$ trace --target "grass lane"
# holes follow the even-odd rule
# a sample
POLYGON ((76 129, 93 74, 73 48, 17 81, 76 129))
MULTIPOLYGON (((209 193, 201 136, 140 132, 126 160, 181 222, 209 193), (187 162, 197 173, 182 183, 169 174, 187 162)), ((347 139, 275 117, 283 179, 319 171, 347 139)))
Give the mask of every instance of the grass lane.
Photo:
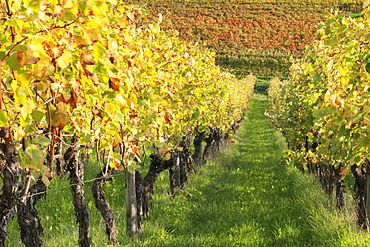
POLYGON ((273 129, 268 120, 264 115, 264 110, 267 104, 267 99, 254 99, 245 121, 239 130, 234 143, 230 149, 223 153, 214 161, 207 164, 198 175, 193 177, 183 196, 166 205, 165 199, 158 196, 154 212, 154 217, 156 222, 165 229, 160 237, 153 235, 145 242, 147 246, 321 246, 366 246, 366 241, 362 235, 353 230, 353 224, 346 218, 335 212, 334 205, 321 190, 320 186, 313 177, 303 174, 294 167, 286 163, 280 162, 283 154, 287 151, 285 142, 281 135, 273 129))

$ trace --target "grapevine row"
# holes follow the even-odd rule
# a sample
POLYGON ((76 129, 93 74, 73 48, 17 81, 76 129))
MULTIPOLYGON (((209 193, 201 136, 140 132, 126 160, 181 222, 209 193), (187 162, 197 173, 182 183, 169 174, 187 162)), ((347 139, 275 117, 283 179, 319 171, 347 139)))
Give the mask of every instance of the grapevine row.
MULTIPOLYGON (((160 30, 161 18, 156 22, 142 24, 142 17, 146 11, 140 8, 125 5, 120 1, 107 2, 94 0, 84 1, 75 0, 61 1, 34 1, 6 0, 0 4, 0 24, 2 29, 0 55, 0 160, 3 184, 0 206, 1 221, 0 242, 4 245, 7 225, 18 210, 18 219, 29 214, 27 205, 33 208, 39 197, 32 198, 32 194, 46 191, 52 178, 66 171, 70 172, 70 180, 79 230, 79 245, 91 247, 92 241, 89 231, 89 212, 85 202, 83 183, 84 165, 79 159, 78 153, 83 148, 96 148, 99 161, 105 165, 93 187, 96 204, 106 221, 108 237, 114 245, 118 245, 113 225, 114 217, 102 191, 104 185, 115 171, 126 170, 127 189, 127 233, 133 237, 141 232, 140 216, 136 197, 137 173, 142 157, 150 155, 154 161, 158 158, 160 162, 177 160, 186 148, 180 145, 186 139, 201 133, 206 137, 215 132, 227 135, 242 117, 252 95, 255 78, 250 76, 238 81, 233 75, 222 71, 215 64, 215 54, 201 47, 186 44, 160 30)), ((38 236, 43 230, 28 222, 19 220, 20 227, 33 234, 22 234, 22 240, 27 246, 31 241, 41 243, 38 236)))
POLYGON ((316 40, 310 47, 303 58, 295 62, 291 69, 291 77, 286 81, 281 82, 277 79, 271 81, 269 92, 269 99, 270 107, 267 114, 275 125, 283 132, 298 162, 311 172, 319 175, 324 186, 329 193, 334 194, 336 187, 337 207, 342 207, 344 203, 343 198, 344 178, 351 172, 355 178, 355 191, 357 222, 360 228, 368 229, 370 206, 368 202, 369 192, 364 189, 370 181, 369 154, 370 143, 369 78, 370 54, 368 48, 369 42, 370 12, 367 6, 358 18, 345 17, 337 13, 332 14, 325 23, 321 23, 316 36, 316 40))
POLYGON ((310 42, 316 29, 314 24, 324 19, 324 15, 332 6, 326 3, 308 5, 306 1, 297 4, 290 2, 277 3, 273 1, 266 3, 258 2, 220 1, 214 4, 210 1, 170 1, 164 0, 160 1, 130 0, 130 4, 145 5, 151 12, 144 20, 151 22, 157 19, 159 15, 166 16, 162 24, 163 30, 176 30, 182 40, 203 43, 215 52, 217 64, 227 68, 237 75, 246 75, 250 73, 268 76, 268 75, 287 74, 291 64, 289 57, 301 57, 304 46, 310 42))

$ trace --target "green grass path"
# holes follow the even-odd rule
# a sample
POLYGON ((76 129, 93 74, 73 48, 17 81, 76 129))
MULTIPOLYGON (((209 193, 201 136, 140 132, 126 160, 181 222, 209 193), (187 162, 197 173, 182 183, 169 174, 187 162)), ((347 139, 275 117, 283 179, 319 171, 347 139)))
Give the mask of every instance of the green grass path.
POLYGON ((351 224, 343 223, 341 218, 334 213, 320 187, 313 178, 300 172, 294 167, 282 162, 281 158, 285 150, 285 141, 273 128, 263 113, 267 104, 267 99, 254 99, 245 121, 239 130, 234 143, 231 148, 222 154, 216 160, 205 165, 198 175, 193 177, 182 198, 178 198, 170 204, 163 205, 159 198, 152 217, 166 230, 160 235, 153 235, 148 239, 146 246, 364 246, 354 242, 351 229, 351 224))

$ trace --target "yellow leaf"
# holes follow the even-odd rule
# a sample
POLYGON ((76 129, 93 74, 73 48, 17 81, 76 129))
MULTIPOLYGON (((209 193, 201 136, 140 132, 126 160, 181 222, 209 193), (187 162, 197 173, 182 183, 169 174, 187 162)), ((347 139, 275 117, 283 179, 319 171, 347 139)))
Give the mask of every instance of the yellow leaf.
POLYGON ((135 109, 135 108, 138 103, 138 101, 135 93, 130 93, 128 101, 129 101, 129 104, 131 109, 135 109))
POLYGON ((36 106, 34 102, 32 101, 28 101, 24 102, 24 103, 21 108, 21 115, 23 119, 26 119, 29 115, 30 114, 32 113, 36 106))
POLYGON ((71 52, 67 50, 68 51, 64 51, 62 55, 57 59, 57 62, 60 68, 63 69, 67 68, 71 62, 71 61, 73 57, 72 58, 72 54, 71 52))
POLYGON ((21 141, 25 135, 26 134, 22 127, 20 126, 16 127, 15 128, 14 135, 14 139, 17 141, 21 141))
POLYGON ((13 2, 11 6, 11 11, 14 12, 18 12, 18 11, 21 7, 21 1, 19 0, 13 0, 13 2))
POLYGON ((66 8, 72 8, 76 5, 73 0, 65 0, 67 1, 62 1, 64 2, 63 7, 66 8))
POLYGON ((121 165, 121 162, 117 159, 113 159, 109 164, 110 167, 116 170, 120 170, 119 169, 121 165))
POLYGON ((42 174, 42 180, 46 187, 49 187, 50 185, 50 181, 46 175, 42 174))
POLYGON ((92 44, 99 40, 100 39, 100 35, 99 30, 93 29, 85 29, 87 30, 83 30, 85 37, 85 39, 88 44, 92 44))
POLYGON ((166 159, 164 160, 169 160, 171 158, 171 154, 172 153, 168 152, 166 153, 164 158, 166 159))
POLYGON ((118 106, 122 109, 122 108, 126 108, 127 107, 127 103, 125 98, 121 95, 117 95, 116 98, 116 100, 115 100, 118 106))
POLYGON ((110 113, 111 114, 115 113, 116 110, 113 104, 109 103, 106 103, 104 108, 106 112, 110 113))
POLYGON ((0 110, 0 127, 1 127, 5 126, 8 120, 8 117, 6 112, 2 110, 0 110))
POLYGON ((79 35, 75 35, 75 40, 77 47, 81 48, 86 46, 88 45, 86 41, 83 36, 79 35))
POLYGON ((36 13, 40 11, 40 0, 24 0, 25 6, 31 10, 36 13))
POLYGON ((50 61, 52 60, 48 57, 41 57, 39 61, 34 65, 33 69, 34 75, 38 77, 42 77, 46 75, 47 73, 47 69, 51 66, 50 61))

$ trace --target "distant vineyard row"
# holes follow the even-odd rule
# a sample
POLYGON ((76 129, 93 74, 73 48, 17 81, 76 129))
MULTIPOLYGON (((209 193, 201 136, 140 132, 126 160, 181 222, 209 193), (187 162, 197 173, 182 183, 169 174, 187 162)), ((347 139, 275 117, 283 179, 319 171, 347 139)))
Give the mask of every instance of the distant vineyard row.
MULTIPOLYGON (((266 4, 275 3, 298 3, 309 4, 314 3, 312 4, 319 3, 324 3, 341 5, 342 4, 363 4, 365 0, 302 0, 304 1, 298 0, 194 0, 188 2, 207 2, 228 3, 268 3, 266 4)), ((173 0, 173 2, 180 2, 183 0, 173 0)), ((152 2, 158 1, 162 1, 160 0, 155 0, 152 2)))
POLYGON ((310 43, 314 38, 314 34, 316 30, 316 24, 324 20, 326 13, 340 5, 348 3, 347 1, 318 1, 302 1, 275 1, 271 2, 261 1, 169 1, 163 0, 159 1, 131 0, 129 4, 144 5, 150 12, 145 21, 149 22, 158 21, 159 15, 163 15, 162 26, 163 30, 175 30, 179 33, 179 37, 184 40, 198 42, 217 52, 217 63, 235 73, 242 76, 251 73, 261 75, 287 75, 291 64, 290 57, 301 57, 305 45, 310 43))

